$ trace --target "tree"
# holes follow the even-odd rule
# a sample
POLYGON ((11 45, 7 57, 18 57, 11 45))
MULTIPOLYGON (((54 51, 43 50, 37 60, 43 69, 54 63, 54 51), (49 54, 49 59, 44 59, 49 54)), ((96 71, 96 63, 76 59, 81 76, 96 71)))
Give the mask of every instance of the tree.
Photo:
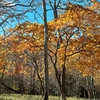
MULTIPOLYGON (((65 68, 66 68, 72 71, 73 69, 77 70, 83 74, 85 76, 91 76, 91 75, 96 73, 99 68, 99 55, 98 57, 99 51, 99 36, 100 38, 99 31, 100 31, 99 26, 100 23, 98 21, 100 17, 99 13, 94 11, 89 9, 90 8, 85 8, 79 5, 73 4, 75 5, 71 4, 67 7, 67 11, 63 14, 61 15, 57 18, 50 22, 44 24, 46 24, 46 25, 34 23, 27 22, 17 25, 14 29, 10 29, 10 31, 14 31, 15 32, 11 35, 13 40, 15 41, 12 41, 13 44, 10 48, 17 51, 18 53, 19 51, 22 52, 26 49, 35 53, 37 53, 41 50, 45 50, 44 45, 45 45, 44 36, 44 28, 48 28, 47 33, 48 31, 48 37, 46 33, 46 35, 45 39, 49 40, 48 41, 48 46, 46 46, 46 50, 48 51, 46 54, 47 57, 47 53, 48 54, 52 62, 60 88, 63 94, 64 90, 64 85, 61 83, 59 75, 60 74, 59 71, 61 71, 65 72, 65 68), (92 64, 90 63, 95 62, 92 64), (96 18, 94 17, 97 16, 96 18), (15 47, 16 45, 16 49, 15 47)), ((65 79, 63 75, 64 80, 62 81, 65 81, 65 79)), ((63 99, 64 100, 65 98, 65 94, 63 99)), ((47 16, 43 17, 46 18, 46 17, 47 16)))
POLYGON ((44 82, 45 80, 44 86, 45 84, 44 91, 44 100, 48 100, 48 94, 49 96, 48 91, 49 93, 48 86, 49 82, 48 81, 48 28, 47 21, 47 17, 46 13, 47 15, 46 10, 46 4, 45 0, 41 1, 43 2, 43 9, 44 23, 44 59, 45 73, 44 71, 45 76, 44 79, 45 77, 44 82))

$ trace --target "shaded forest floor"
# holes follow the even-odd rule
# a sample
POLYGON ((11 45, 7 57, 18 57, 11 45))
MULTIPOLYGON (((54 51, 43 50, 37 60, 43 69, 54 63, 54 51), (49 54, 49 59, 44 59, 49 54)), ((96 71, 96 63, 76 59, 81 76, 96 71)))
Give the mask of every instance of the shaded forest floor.
MULTIPOLYGON (((44 99, 40 96, 38 96, 34 95, 36 96, 32 95, 28 95, 14 94, 4 94, 0 95, 0 100, 42 100, 44 99)), ((72 97, 68 97, 67 100, 87 100, 89 99, 78 98, 72 97)), ((55 96, 49 96, 49 100, 59 100, 59 98, 55 96)))

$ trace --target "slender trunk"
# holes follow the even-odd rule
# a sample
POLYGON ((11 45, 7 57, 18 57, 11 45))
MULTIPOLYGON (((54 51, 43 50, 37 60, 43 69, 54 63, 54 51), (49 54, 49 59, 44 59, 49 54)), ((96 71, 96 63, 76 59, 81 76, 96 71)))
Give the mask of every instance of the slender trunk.
POLYGON ((62 100, 66 100, 65 91, 65 79, 66 75, 65 74, 66 70, 65 65, 62 69, 62 80, 60 80, 59 72, 58 71, 56 67, 56 65, 54 65, 56 78, 60 88, 60 95, 61 95, 60 99, 62 100))
POLYGON ((88 94, 89 100, 92 100, 91 90, 89 88, 88 90, 88 94))
POLYGON ((46 13, 47 15, 46 10, 46 4, 45 0, 42 0, 43 4, 43 9, 44 23, 44 61, 45 67, 44 72, 45 70, 44 75, 45 73, 44 80, 44 100, 48 100, 48 82, 49 84, 48 79, 48 28, 47 21, 47 17, 46 13))
POLYGON ((35 95, 35 88, 34 90, 35 86, 35 78, 36 72, 35 71, 37 70, 34 70, 34 73, 31 66, 31 76, 30 85, 30 89, 29 94, 32 95, 30 94, 35 95), (32 74, 32 72, 33 72, 33 73, 32 74))
POLYGON ((42 97, 44 94, 44 90, 42 81, 38 71, 37 70, 37 75, 40 82, 41 87, 42 91, 42 97))
POLYGON ((87 87, 88 95, 89 100, 92 100, 92 96, 91 85, 91 81, 90 77, 86 77, 86 83, 87 87))
POLYGON ((66 100, 66 95, 65 92, 66 94, 65 90, 66 80, 66 70, 65 66, 61 66, 63 67, 62 70, 62 87, 61 96, 61 100, 66 100))
POLYGON ((40 86, 40 90, 42 94, 43 97, 44 95, 44 89, 42 80, 39 73, 39 67, 37 63, 36 59, 34 59, 35 67, 34 67, 37 75, 40 82, 41 88, 40 86))
POLYGON ((57 7, 56 0, 54 0, 54 9, 53 10, 54 18, 58 18, 57 7))

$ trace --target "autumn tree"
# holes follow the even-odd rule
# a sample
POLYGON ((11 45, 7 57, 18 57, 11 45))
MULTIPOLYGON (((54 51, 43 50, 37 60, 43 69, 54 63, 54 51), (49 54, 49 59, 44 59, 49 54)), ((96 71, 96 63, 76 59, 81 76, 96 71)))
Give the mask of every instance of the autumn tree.
MULTIPOLYGON (((71 30, 78 30, 75 32, 73 31, 74 32, 69 35, 69 37, 72 36, 76 35, 77 38, 79 39, 80 37, 83 37, 81 36, 82 34, 80 33, 81 27, 78 28, 76 27, 76 29, 73 28, 71 28, 71 30), (77 34, 78 31, 79 35, 77 34), (74 34, 74 33, 76 33, 74 34), (78 38, 79 37, 79 38, 78 38)), ((79 45, 80 47, 77 47, 77 49, 78 51, 75 52, 72 51, 72 54, 70 54, 66 56, 71 56, 75 54, 80 53, 81 51, 83 51, 82 49, 83 49, 83 48, 85 44, 83 42, 82 45, 79 45)), ((70 23, 68 23, 68 25, 70 24, 70 26, 77 25, 77 23, 74 23, 74 21, 71 22, 70 23)), ((73 15, 75 15, 75 14, 69 15, 70 17, 72 17, 73 19, 72 20, 74 20, 74 18, 73 15)), ((60 23, 61 23, 61 27, 64 23, 63 23, 63 20, 61 20, 61 22, 59 23, 60 26, 60 23), (61 22, 62 22, 62 23, 61 22)), ((55 25, 57 25, 58 23, 56 24, 57 21, 55 21, 55 25)), ((70 40, 75 40, 70 38, 69 38, 70 40)), ((79 6, 79 8, 77 10, 79 10, 79 9, 81 6, 79 6)), ((83 25, 84 28, 86 25, 83 25)), ((71 21, 71 19, 70 18, 68 20, 70 20, 71 21)), ((76 22, 80 22, 80 20, 76 22)), ((86 40, 86 38, 83 39, 86 40)), ((61 18, 63 19, 64 17, 61 18)), ((80 17, 76 18, 77 19, 80 17)), ((81 42, 79 42, 80 44, 81 42)), ((64 46, 62 46, 64 48, 64 46)), ((75 49, 73 49, 75 51, 75 49)), ((64 55, 62 57, 64 57, 64 55)), ((73 10, 72 13, 73 13, 73 10)), ((68 15, 68 12, 67 12, 68 15)), ((86 15, 86 14, 83 14, 86 15)), ((92 22, 89 22, 92 23, 92 22)), ((64 49, 61 49, 64 50, 64 49)), ((71 50, 71 49, 68 49, 71 50)), ((68 53, 69 51, 67 52, 68 53)), ((74 9, 75 10, 75 8, 74 9)), ((67 19, 66 20, 67 21, 67 19)), ((83 35, 83 36, 85 36, 83 35)), ((87 52, 89 52, 87 51, 87 52)), ((61 52, 60 53, 61 54, 61 52)), ((74 6, 75 7, 75 6, 74 6)), ((78 15, 78 14, 77 14, 78 15)), ((65 23, 66 23, 66 22, 65 23)), ((64 26, 65 27, 65 26, 64 26)), ((68 26, 67 26, 68 27, 68 26)), ((57 27, 58 28, 58 27, 57 27)), ((70 27, 69 27, 70 28, 70 27)), ((98 29, 97 29, 98 30, 98 29)), ((88 31, 87 31, 88 32, 88 31)), ((69 33, 68 33, 69 34, 69 33)), ((67 39, 68 39, 68 38, 67 39)), ((97 40, 96 40, 97 41, 97 40)), ((78 41, 77 41, 78 42, 78 41)), ((66 43, 66 42, 65 42, 66 43)), ((77 45, 78 46, 78 45, 77 45)), ((69 47, 68 47, 69 48, 69 47)), ((63 58, 62 58, 63 59, 63 58)), ((63 60, 64 61, 64 60, 63 60)))
MULTIPOLYGON (((99 14, 93 11, 88 9, 89 8, 83 8, 82 6, 76 5, 69 5, 69 7, 67 11, 61 16, 53 21, 52 20, 49 24, 48 22, 49 34, 49 46, 51 47, 50 43, 51 45, 52 43, 54 47, 50 48, 49 51, 54 57, 56 54, 55 62, 53 62, 56 70, 56 66, 55 65, 58 61, 59 58, 60 66, 64 64, 65 67, 67 63, 66 62, 70 56, 77 57, 79 58, 79 55, 82 54, 87 55, 85 54, 89 53, 93 52, 94 48, 92 51, 87 49, 91 46, 93 47, 94 43, 96 46, 96 42, 97 44, 99 43, 98 39, 95 40, 94 37, 96 38, 95 36, 98 36, 98 33, 97 34, 93 34, 93 33, 95 30, 95 28, 97 32, 99 32, 99 29, 94 27, 96 19, 97 21, 99 17, 99 16, 99 14), (60 36, 58 37, 52 32, 56 33, 55 30, 60 29, 60 36), (95 17, 91 17, 91 19, 87 18, 90 16, 95 16, 93 15, 97 15, 98 17, 97 17, 94 22, 93 19, 95 17), (62 42, 60 42, 60 45, 58 44, 59 42, 58 42, 61 37, 62 37, 62 42), (54 50, 52 53, 52 49, 54 48, 54 50), (90 24, 87 23, 91 23, 91 27, 90 24), (90 45, 88 44, 93 43, 90 45), (92 31, 90 30, 91 28, 92 30, 92 31), (92 35, 93 37, 93 38, 91 37, 92 35), (85 16, 87 17, 84 17, 85 16), (75 20, 76 19, 78 20, 75 20), (55 42, 52 42, 53 41, 55 42)), ((35 44, 39 45, 44 42, 41 39, 43 38, 43 31, 42 29, 39 33, 35 29, 39 27, 39 29, 41 29, 43 28, 43 25, 33 24, 27 22, 17 26, 15 29, 16 29, 18 33, 22 33, 23 35, 23 31, 21 30, 25 29, 23 30, 28 34, 32 32, 39 36, 39 37, 41 38, 36 38, 34 34, 34 36, 33 40, 31 40, 31 36, 30 39, 32 42, 34 39, 34 44, 30 44, 33 45, 35 44), (37 34, 40 33, 42 33, 41 35, 42 37, 41 37, 37 34)), ((100 23, 97 23, 97 27, 98 25, 100 23)), ((30 35, 28 35, 29 38, 30 35)), ((43 45, 44 44, 40 45, 43 46, 43 45)), ((82 55, 81 55, 82 57, 84 56, 82 55)), ((54 60, 52 59, 51 59, 52 61, 54 60)))
MULTIPOLYGON (((99 34, 100 30, 99 25, 100 24, 98 20, 100 19, 100 17, 99 13, 91 9, 91 7, 85 8, 79 5, 70 3, 67 8, 66 12, 58 17, 56 13, 55 15, 56 17, 54 20, 47 23, 46 19, 46 16, 44 16, 45 21, 44 19, 45 24, 40 24, 27 22, 17 25, 14 29, 10 29, 9 32, 15 32, 11 35, 12 37, 11 38, 15 40, 13 41, 12 42, 12 46, 10 46, 10 50, 15 51, 13 52, 17 51, 19 53, 23 53, 23 51, 27 49, 27 50, 31 52, 31 51, 35 53, 41 51, 39 50, 44 50, 46 49, 47 51, 45 56, 47 57, 47 53, 48 54, 50 58, 52 63, 55 70, 56 77, 59 84, 60 89, 63 95, 62 97, 64 97, 61 99, 65 100, 65 85, 61 83, 60 75, 59 71, 62 71, 62 80, 64 84, 65 82, 65 70, 66 68, 70 70, 70 71, 77 70, 81 73, 82 73, 83 76, 88 77, 96 75, 99 69, 99 44, 100 40, 99 39, 100 35, 99 34), (45 27, 45 32, 49 33, 45 35, 44 34, 44 29, 45 27), (47 41, 48 42, 44 41, 44 36, 46 36, 45 38, 47 41), (43 46, 48 43, 48 46, 43 46)), ((90 84, 87 85, 87 91, 90 87, 90 84)), ((10 45, 11 41, 9 38, 8 43, 10 45)), ((91 95, 89 90, 87 94, 91 95)), ((89 99, 91 100, 91 96, 89 96, 89 99)), ((47 65, 48 67, 48 63, 44 63, 47 65)))

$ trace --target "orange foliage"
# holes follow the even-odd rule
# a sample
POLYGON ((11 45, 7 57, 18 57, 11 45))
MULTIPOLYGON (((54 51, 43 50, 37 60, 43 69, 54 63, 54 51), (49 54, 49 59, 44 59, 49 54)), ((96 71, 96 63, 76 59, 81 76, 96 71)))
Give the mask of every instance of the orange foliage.
MULTIPOLYGON (((70 5, 65 13, 57 18, 50 22, 48 22, 48 28, 49 38, 48 36, 49 44, 49 55, 53 57, 56 56, 57 56, 57 60, 59 64, 60 62, 60 68, 64 63, 66 67, 73 70, 73 69, 78 70, 85 76, 89 75, 94 74, 98 71, 96 70, 100 70, 100 32, 99 34, 100 30, 100 15, 99 13, 92 10, 89 9, 91 8, 83 8, 82 6, 76 5, 70 5)), ((14 31, 14 32, 11 36, 7 37, 6 42, 10 51, 8 52, 11 53, 17 53, 17 55, 21 54, 21 52, 24 56, 25 51, 33 52, 36 53, 34 54, 39 53, 40 50, 44 50, 44 25, 35 23, 25 22, 25 23, 17 25, 14 29, 10 29, 9 33, 10 32, 14 31)), ((20 66, 15 68, 15 73, 17 73, 20 71, 24 69, 20 67, 24 67, 24 62, 20 62, 18 66, 20 66)), ((1 40, 0 43, 1 44, 2 44, 1 40)), ((25 56, 21 57, 24 58, 24 57, 25 56)), ((3 64, 2 60, 1 61, 3 64)), ((1 50, 0 52, 1 54, 1 50)))

